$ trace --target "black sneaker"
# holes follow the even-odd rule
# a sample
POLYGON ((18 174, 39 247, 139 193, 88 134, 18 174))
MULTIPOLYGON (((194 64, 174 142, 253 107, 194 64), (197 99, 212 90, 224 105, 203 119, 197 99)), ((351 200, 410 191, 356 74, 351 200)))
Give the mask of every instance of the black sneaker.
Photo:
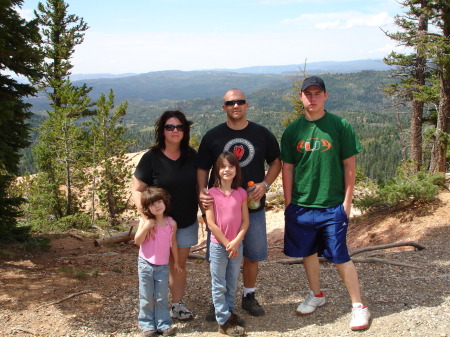
POLYGON ((248 294, 244 297, 243 295, 242 300, 242 309, 247 310, 250 315, 255 316, 261 316, 265 315, 265 312, 261 305, 258 302, 255 297, 255 293, 253 292, 248 294))

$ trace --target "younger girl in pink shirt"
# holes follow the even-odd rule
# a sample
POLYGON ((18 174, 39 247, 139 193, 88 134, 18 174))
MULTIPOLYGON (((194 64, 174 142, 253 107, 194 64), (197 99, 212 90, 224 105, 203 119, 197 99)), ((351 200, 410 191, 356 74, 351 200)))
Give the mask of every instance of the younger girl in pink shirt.
POLYGON ((176 334, 176 328, 172 326, 172 322, 168 307, 169 258, 171 252, 174 262, 174 267, 177 272, 181 272, 178 260, 178 248, 175 234, 177 229, 177 224, 168 214, 170 207, 170 196, 163 188, 149 187, 142 193, 141 200, 142 210, 147 219, 142 219, 135 235, 135 243, 140 246, 138 262, 139 288, 139 302, 140 308, 138 322, 146 337, 155 336, 161 333, 165 336, 170 336, 176 334))

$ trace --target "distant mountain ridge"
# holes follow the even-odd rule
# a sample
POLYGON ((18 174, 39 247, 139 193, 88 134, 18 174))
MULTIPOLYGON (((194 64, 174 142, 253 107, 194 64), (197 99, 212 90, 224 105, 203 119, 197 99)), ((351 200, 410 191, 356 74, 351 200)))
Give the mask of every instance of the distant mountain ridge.
POLYGON ((302 64, 298 64, 274 66, 254 66, 235 69, 216 69, 214 70, 228 71, 240 73, 263 74, 284 74, 289 73, 291 74, 301 72, 305 66, 307 74, 334 73, 342 73, 357 72, 366 70, 383 71, 389 70, 393 67, 387 65, 381 60, 365 59, 367 60, 341 61, 329 61, 317 62, 302 64))
MULTIPOLYGON (((372 59, 362 59, 364 60, 341 61, 326 61, 306 63, 306 72, 310 74, 333 73, 342 73, 357 72, 366 70, 383 71, 390 70, 391 66, 386 65, 382 60, 372 59)), ((220 68, 222 69, 214 69, 194 70, 197 71, 220 71, 251 74, 293 74, 297 73, 301 70, 303 70, 304 64, 293 64, 289 65, 280 65, 254 66, 232 69, 220 68)), ((121 78, 141 75, 146 73, 125 73, 121 74, 101 73, 96 74, 75 74, 71 75, 72 81, 76 81, 88 79, 121 78)), ((172 72, 182 72, 177 70, 167 70, 165 71, 159 71, 149 72, 149 73, 172 72)))

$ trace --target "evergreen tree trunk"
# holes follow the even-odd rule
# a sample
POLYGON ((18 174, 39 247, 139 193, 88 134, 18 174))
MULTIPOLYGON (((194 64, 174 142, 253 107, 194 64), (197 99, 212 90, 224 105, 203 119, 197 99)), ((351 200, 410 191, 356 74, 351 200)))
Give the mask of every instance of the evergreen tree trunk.
POLYGON ((449 126, 448 120, 450 117, 450 54, 449 56, 450 48, 450 7, 447 0, 438 0, 434 5, 438 11, 439 25, 442 30, 442 40, 444 43, 438 47, 438 51, 437 62, 440 66, 439 74, 440 90, 440 97, 437 120, 436 129, 435 133, 433 136, 432 155, 430 171, 433 172, 446 172, 447 166, 446 155, 448 144, 449 131, 448 124, 449 126))
MULTIPOLYGON (((419 170, 422 164, 422 134, 423 114, 424 102, 421 100, 414 99, 413 104, 411 123, 411 136, 410 140, 411 158, 412 162, 417 163, 416 169, 419 170)), ((426 66, 426 58, 423 54, 425 53, 419 43, 418 49, 418 55, 415 67, 415 76, 418 86, 424 86, 426 78, 425 74, 426 66)), ((419 18, 418 27, 418 31, 419 41, 424 39, 428 31, 428 17, 423 11, 419 18)), ((424 9, 427 5, 428 0, 421 0, 421 8, 424 9)))
POLYGON ((435 134, 433 135, 432 158, 430 171, 434 173, 439 172, 446 172, 447 167, 446 155, 448 143, 448 119, 450 115, 450 76, 448 79, 441 75, 440 82, 440 101, 436 129, 435 134))

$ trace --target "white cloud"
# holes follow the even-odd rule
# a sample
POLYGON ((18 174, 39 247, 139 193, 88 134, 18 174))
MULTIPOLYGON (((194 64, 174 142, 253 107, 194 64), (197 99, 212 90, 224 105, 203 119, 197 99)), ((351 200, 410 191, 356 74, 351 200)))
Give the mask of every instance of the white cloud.
POLYGON ((357 27, 377 27, 387 25, 393 23, 393 18, 386 12, 381 12, 373 14, 365 14, 354 11, 348 11, 350 12, 334 13, 327 13, 305 14, 300 15, 299 17, 283 20, 283 24, 298 24, 302 26, 314 27, 318 29, 351 29, 357 27))
POLYGON ((21 17, 28 21, 29 21, 35 18, 34 13, 35 12, 31 9, 16 8, 17 11, 21 17))

